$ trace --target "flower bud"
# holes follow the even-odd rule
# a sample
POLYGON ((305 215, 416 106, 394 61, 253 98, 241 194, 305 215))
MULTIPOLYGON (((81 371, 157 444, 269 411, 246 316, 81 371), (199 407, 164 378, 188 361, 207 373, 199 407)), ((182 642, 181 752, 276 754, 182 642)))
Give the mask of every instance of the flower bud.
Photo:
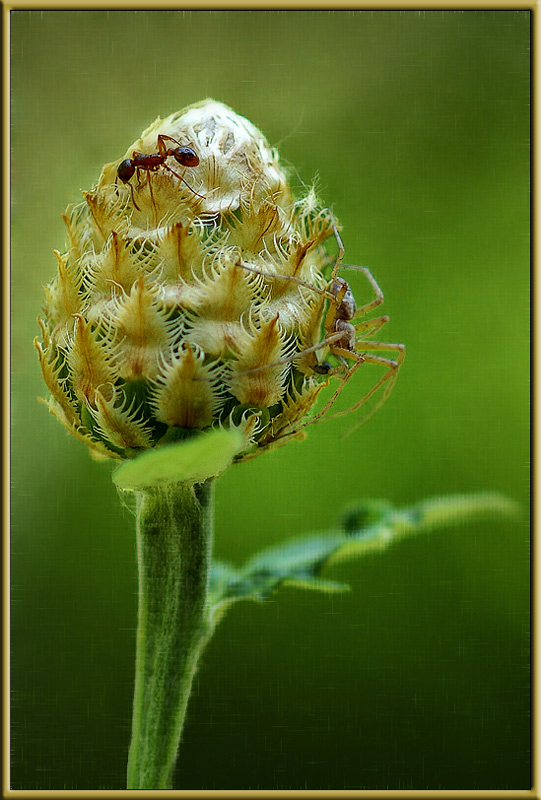
POLYGON ((95 454, 121 459, 136 456, 141 450, 188 437, 195 432, 219 426, 240 427, 257 450, 297 434, 330 374, 318 365, 329 347, 325 319, 330 296, 324 273, 330 261, 324 242, 336 232, 331 212, 320 206, 313 190, 295 202, 276 151, 270 147, 263 135, 249 122, 222 104, 209 99, 154 123, 119 158, 104 167, 97 186, 63 216, 70 244, 66 253, 57 253, 57 276, 46 289, 41 341, 36 340, 43 376, 51 395, 49 408, 73 434, 84 441, 95 454))

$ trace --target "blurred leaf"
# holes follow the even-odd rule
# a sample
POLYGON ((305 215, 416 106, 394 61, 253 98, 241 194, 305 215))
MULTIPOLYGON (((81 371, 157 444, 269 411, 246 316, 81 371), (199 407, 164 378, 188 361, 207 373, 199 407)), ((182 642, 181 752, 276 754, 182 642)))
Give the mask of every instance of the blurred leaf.
POLYGON ((246 438, 237 428, 225 429, 220 428, 185 441, 150 449, 133 459, 126 461, 113 472, 113 481, 120 489, 135 491, 153 486, 184 481, 191 483, 201 482, 222 472, 231 462, 234 456, 247 445, 246 438))
POLYGON ((290 540, 257 553, 240 569, 222 562, 213 562, 210 583, 210 602, 216 622, 233 602, 245 599, 260 601, 267 599, 282 585, 290 585, 327 592, 345 591, 351 588, 346 584, 325 579, 320 576, 325 567, 385 548, 399 539, 443 527, 464 524, 469 520, 489 516, 517 517, 520 510, 519 504, 497 493, 480 493, 468 495, 452 495, 433 498, 402 509, 395 508, 389 501, 369 500, 352 506, 343 513, 337 530, 290 540))

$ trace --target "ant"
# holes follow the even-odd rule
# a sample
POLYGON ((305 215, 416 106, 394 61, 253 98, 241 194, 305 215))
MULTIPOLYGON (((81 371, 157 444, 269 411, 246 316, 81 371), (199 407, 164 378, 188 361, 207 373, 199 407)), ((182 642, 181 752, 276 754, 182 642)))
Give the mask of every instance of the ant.
MULTIPOLYGON (((188 146, 183 146, 176 140, 169 136, 160 134, 157 141, 158 145, 158 153, 147 154, 134 151, 131 158, 126 159, 119 164, 117 170, 117 180, 119 179, 125 184, 129 184, 133 205, 137 210, 141 210, 135 200, 132 186, 129 182, 136 171, 140 181, 140 171, 155 172, 161 165, 178 178, 198 197, 202 197, 189 186, 185 179, 165 163, 166 159, 171 155, 179 165, 185 168, 190 167, 195 167, 200 163, 200 159, 194 150, 188 146), (179 145, 174 148, 167 148, 165 139, 179 145)), ((149 190, 152 196, 152 189, 149 181, 149 190)))

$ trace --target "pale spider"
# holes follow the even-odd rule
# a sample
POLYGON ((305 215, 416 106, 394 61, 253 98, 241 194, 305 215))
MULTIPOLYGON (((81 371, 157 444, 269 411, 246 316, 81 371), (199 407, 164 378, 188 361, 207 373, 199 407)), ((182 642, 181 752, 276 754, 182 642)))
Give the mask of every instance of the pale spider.
POLYGON ((336 358, 340 365, 334 367, 325 361, 321 364, 317 362, 312 367, 315 373, 329 376, 338 375, 343 376, 339 386, 325 405, 316 415, 305 421, 292 431, 285 429, 272 441, 271 446, 282 443, 297 436, 306 427, 324 418, 331 419, 354 412, 371 399, 378 390, 386 384, 381 396, 368 412, 349 430, 348 434, 367 421, 387 399, 393 387, 405 356, 404 344, 374 341, 356 337, 360 334, 366 336, 377 332, 390 318, 386 315, 362 321, 356 321, 380 305, 384 299, 383 293, 372 274, 367 267, 342 264, 344 247, 336 225, 331 223, 338 247, 338 253, 326 289, 322 289, 295 276, 266 273, 243 264, 244 269, 269 279, 280 279, 294 282, 326 297, 330 302, 324 321, 325 338, 318 343, 280 361, 247 370, 241 374, 253 373, 278 366, 297 359, 301 356, 328 347, 328 354, 336 358), (387 367, 386 371, 370 389, 349 408, 325 416, 337 399, 350 379, 363 363, 370 363, 387 367), (364 272, 376 295, 373 299, 358 308, 348 282, 337 275, 340 266, 364 272), (396 359, 387 358, 368 351, 384 351, 397 353, 396 359), (347 362, 354 362, 351 367, 347 362))

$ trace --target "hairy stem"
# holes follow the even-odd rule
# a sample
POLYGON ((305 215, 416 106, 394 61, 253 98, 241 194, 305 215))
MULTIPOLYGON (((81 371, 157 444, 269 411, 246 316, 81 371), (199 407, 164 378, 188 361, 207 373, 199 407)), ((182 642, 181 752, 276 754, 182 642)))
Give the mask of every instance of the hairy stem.
POLYGON ((127 789, 168 789, 170 785, 189 696, 199 657, 212 632, 207 607, 207 597, 212 541, 212 479, 203 484, 193 486, 183 483, 153 488, 137 494, 137 538, 139 581, 139 600, 135 687, 132 734, 128 763, 127 789))

